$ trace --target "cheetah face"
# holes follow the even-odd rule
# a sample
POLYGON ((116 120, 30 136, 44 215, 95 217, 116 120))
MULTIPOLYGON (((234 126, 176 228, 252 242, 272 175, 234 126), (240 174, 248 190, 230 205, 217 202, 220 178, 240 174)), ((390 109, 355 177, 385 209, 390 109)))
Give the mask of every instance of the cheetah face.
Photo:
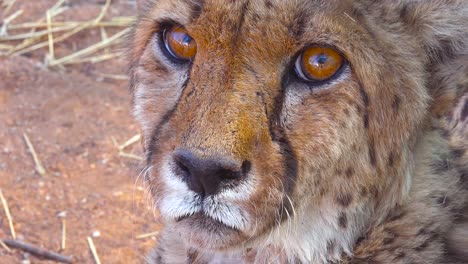
MULTIPOLYGON (((424 116, 428 97, 422 85, 422 64, 416 57, 417 47, 398 45, 397 41, 355 9, 351 1, 229 1, 193 1, 162 0, 150 1, 142 11, 131 38, 131 78, 135 114, 142 127, 147 158, 146 178, 157 208, 166 224, 172 225, 189 246, 214 250, 223 250, 244 247, 259 241, 274 241, 275 236, 288 236, 292 242, 303 241, 302 236, 338 240, 343 245, 353 243, 371 217, 377 205, 384 199, 390 204, 398 202, 407 191, 408 168, 411 163, 409 147, 424 116)), ((311 242, 309 246, 324 247, 328 245, 311 242)))

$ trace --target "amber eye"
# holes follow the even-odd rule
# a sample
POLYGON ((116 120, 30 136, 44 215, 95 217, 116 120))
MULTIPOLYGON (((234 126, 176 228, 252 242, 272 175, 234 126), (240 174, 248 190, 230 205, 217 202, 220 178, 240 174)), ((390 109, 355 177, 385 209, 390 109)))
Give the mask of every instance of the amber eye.
POLYGON ((303 79, 307 81, 325 81, 333 77, 341 68, 344 62, 343 56, 337 51, 329 47, 312 46, 305 50, 297 59, 295 65, 295 70, 298 76, 303 79))
POLYGON ((164 45, 167 50, 170 54, 172 56, 176 59, 183 61, 188 61, 192 60, 195 56, 197 51, 197 46, 195 40, 189 35, 185 29, 179 26, 174 26, 164 31, 163 35, 163 39, 164 45))

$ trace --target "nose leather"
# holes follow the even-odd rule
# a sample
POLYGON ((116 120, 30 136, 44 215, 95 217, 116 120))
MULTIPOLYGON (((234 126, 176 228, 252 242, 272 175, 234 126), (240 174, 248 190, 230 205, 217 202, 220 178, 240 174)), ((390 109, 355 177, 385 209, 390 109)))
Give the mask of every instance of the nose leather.
POLYGON ((198 157, 192 152, 188 150, 176 150, 173 155, 176 166, 175 170, 177 174, 181 176, 187 184, 189 188, 203 197, 216 194, 224 187, 230 184, 235 184, 236 180, 241 179, 246 172, 243 168, 245 163, 240 165, 238 162, 230 158, 220 156, 211 158, 202 158, 198 157))

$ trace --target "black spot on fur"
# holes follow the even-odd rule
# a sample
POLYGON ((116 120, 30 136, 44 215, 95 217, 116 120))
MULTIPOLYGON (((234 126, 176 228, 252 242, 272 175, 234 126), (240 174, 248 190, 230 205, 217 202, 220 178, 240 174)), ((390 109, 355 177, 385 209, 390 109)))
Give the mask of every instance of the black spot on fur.
POLYGON ((404 21, 407 21, 409 16, 408 17, 409 11, 409 9, 408 4, 405 3, 400 10, 399 14, 400 18, 404 21))
POLYGON ((420 251, 424 250, 425 249, 429 246, 430 242, 430 240, 425 240, 423 243, 418 246, 414 248, 414 250, 419 252, 420 251))
POLYGON ((362 86, 361 84, 360 88, 360 92, 363 103, 365 107, 368 107, 370 103, 369 97, 367 93, 362 86))
POLYGON ((335 247, 336 244, 335 243, 333 240, 329 240, 327 243, 327 251, 329 254, 333 254, 335 247))
POLYGON ((273 4, 272 4, 271 0, 265 0, 265 6, 268 10, 269 9, 273 8, 273 4))
POLYGON ((453 149, 452 149, 451 153, 453 157, 457 159, 463 157, 466 151, 466 149, 460 148, 455 148, 453 149))
POLYGON ((383 244, 386 245, 388 245, 394 242, 395 240, 395 236, 392 234, 387 234, 383 240, 383 244))
POLYGON ((461 120, 465 120, 467 118, 468 114, 468 100, 465 100, 464 104, 463 109, 461 112, 461 120))
POLYGON ((357 237, 359 238, 357 239, 355 244, 358 245, 363 242, 366 238, 365 236, 359 236, 361 237, 357 237))
POLYGON ((436 199, 437 206, 438 205, 443 207, 447 207, 449 205, 450 199, 446 196, 438 196, 436 199))
POLYGON ((348 193, 344 193, 346 194, 338 194, 336 198, 336 200, 338 203, 340 205, 344 207, 348 207, 351 203, 353 199, 352 195, 348 193))
POLYGON ((368 195, 368 191, 366 187, 362 187, 360 191, 360 196, 364 198, 365 197, 368 195))
POLYGON ((372 186, 370 189, 370 191, 373 197, 376 199, 379 197, 380 191, 378 187, 376 186, 372 186))
POLYGON ((439 133, 443 138, 447 139, 450 135, 449 131, 445 129, 441 128, 439 128, 437 129, 439 133))
POLYGON ((359 114, 363 113, 361 112, 363 111, 361 106, 360 105, 356 105, 356 112, 359 114))
POLYGON ((354 174, 354 169, 351 167, 349 167, 346 171, 345 173, 348 178, 351 178, 354 174))
POLYGON ((387 217, 388 222, 391 222, 396 221, 402 218, 406 215, 406 212, 401 209, 401 207, 396 207, 396 208, 390 211, 387 217))
POLYGON ((363 116, 363 120, 364 126, 366 129, 369 127, 369 120, 368 113, 366 110, 363 116))
POLYGON ((369 155, 369 160, 372 166, 376 167, 376 160, 375 147, 373 139, 371 139, 370 138, 368 147, 369 155))
POLYGON ((342 174, 342 170, 337 168, 336 170, 335 168, 335 175, 341 175, 342 174))
POLYGON ((426 235, 430 233, 431 225, 432 224, 429 224, 425 226, 421 228, 420 228, 417 234, 417 236, 426 235))
POLYGON ((351 9, 350 16, 354 19, 358 21, 361 21, 364 17, 362 11, 355 6, 353 6, 352 11, 351 9))
POLYGON ((389 167, 393 167, 394 163, 394 153, 392 152, 390 152, 388 159, 388 165, 389 167))
MULTIPOLYGON (((460 181, 463 185, 464 184, 468 183, 468 170, 464 169, 460 169, 458 170, 460 177, 460 181)), ((468 187, 467 185, 466 187, 468 187)))
POLYGON ((435 174, 440 174, 449 170, 450 168, 449 158, 444 156, 443 156, 438 160, 436 160, 432 162, 431 166, 435 174))
POLYGON ((348 109, 344 109, 343 112, 347 117, 350 117, 350 111, 348 109))
POLYGON ((341 212, 338 219, 338 223, 340 227, 344 229, 347 228, 348 222, 347 216, 346 213, 342 212, 341 212))
POLYGON ((198 253, 197 251, 192 249, 193 250, 188 250, 187 255, 188 259, 188 263, 195 263, 198 257, 198 253))
POLYGON ((252 15, 252 21, 254 25, 256 25, 260 19, 260 18, 259 14, 255 13, 252 15))
POLYGON ((398 112, 399 110, 400 105, 401 101, 400 97, 399 96, 395 96, 392 103, 392 107, 395 112, 398 112))
POLYGON ((258 73, 256 69, 252 65, 248 64, 245 65, 245 70, 249 71, 255 78, 257 80, 259 80, 261 78, 258 73))
POLYGON ((406 254, 404 252, 400 252, 395 256, 395 260, 400 260, 406 257, 406 254))

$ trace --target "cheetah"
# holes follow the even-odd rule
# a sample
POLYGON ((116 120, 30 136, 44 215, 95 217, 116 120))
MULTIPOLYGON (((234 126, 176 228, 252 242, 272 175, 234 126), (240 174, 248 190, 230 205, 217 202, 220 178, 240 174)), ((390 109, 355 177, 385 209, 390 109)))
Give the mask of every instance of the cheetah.
POLYGON ((468 241, 466 219, 468 194, 468 0, 328 0, 141 0, 138 18, 129 37, 128 48, 129 77, 135 116, 141 126, 146 165, 142 172, 155 208, 164 224, 157 246, 147 258, 149 263, 468 263, 468 241))

